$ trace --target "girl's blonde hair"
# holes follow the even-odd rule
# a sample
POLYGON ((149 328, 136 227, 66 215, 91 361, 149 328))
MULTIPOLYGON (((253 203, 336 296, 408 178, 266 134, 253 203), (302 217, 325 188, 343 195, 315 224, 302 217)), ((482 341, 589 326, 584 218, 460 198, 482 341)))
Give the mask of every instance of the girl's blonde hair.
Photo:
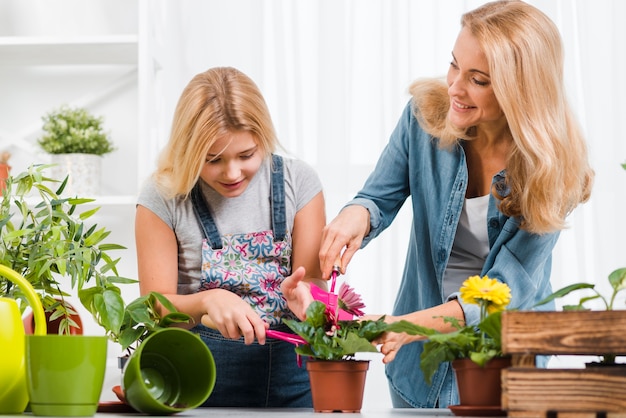
POLYGON ((175 110, 170 138, 159 159, 157 169, 154 175, 158 186, 166 197, 188 196, 199 177, 209 150, 216 140, 224 135, 237 131, 247 131, 253 134, 261 150, 266 156, 274 152, 278 144, 277 138, 267 105, 257 85, 247 76, 238 70, 230 67, 216 67, 196 75, 183 90, 175 110))
MULTIPOLYGON (((594 174, 589 165, 585 141, 567 100, 563 82, 563 53, 560 35, 554 23, 538 9, 523 2, 514 0, 491 2, 463 15, 461 23, 477 40, 487 58, 494 94, 506 118, 514 143, 507 162, 506 182, 510 192, 507 196, 494 195, 501 200, 499 208, 506 216, 520 217, 523 229, 535 233, 553 232, 564 228, 567 215, 580 203, 587 201, 590 195, 594 174)), ((450 124, 447 116, 450 104, 446 84, 441 80, 417 80, 410 88, 419 122, 428 133, 440 139, 441 147, 453 147, 460 139, 472 140, 473 129, 461 132, 450 124)))

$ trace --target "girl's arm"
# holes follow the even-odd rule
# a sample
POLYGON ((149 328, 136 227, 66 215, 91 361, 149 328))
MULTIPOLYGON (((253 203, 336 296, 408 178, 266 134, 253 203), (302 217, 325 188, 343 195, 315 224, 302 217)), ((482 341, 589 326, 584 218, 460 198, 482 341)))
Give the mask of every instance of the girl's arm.
POLYGON ((305 267, 305 280, 321 279, 321 272, 319 258, 319 251, 320 247, 322 230, 326 222, 324 193, 320 191, 317 195, 310 200, 305 206, 296 213, 292 235, 292 271, 301 266, 305 267))
POLYGON ((171 301, 178 310, 191 316, 193 321, 185 326, 189 328, 201 322, 218 330, 227 338, 236 339, 243 335, 246 344, 251 344, 256 338, 262 345, 265 341, 266 324, 247 303, 234 293, 223 289, 214 289, 186 295, 177 295, 178 275, 178 247, 176 237, 172 229, 149 209, 138 204, 136 214, 135 233, 140 291, 142 295, 155 291, 161 293, 171 301))
POLYGON ((292 276, 285 278, 281 287, 284 296, 292 312, 300 319, 304 319, 307 306, 313 301, 309 286, 311 281, 323 289, 326 289, 326 281, 321 280, 321 271, 319 261, 319 253, 322 230, 325 224, 325 204, 323 192, 320 192, 296 213, 292 235, 292 276))

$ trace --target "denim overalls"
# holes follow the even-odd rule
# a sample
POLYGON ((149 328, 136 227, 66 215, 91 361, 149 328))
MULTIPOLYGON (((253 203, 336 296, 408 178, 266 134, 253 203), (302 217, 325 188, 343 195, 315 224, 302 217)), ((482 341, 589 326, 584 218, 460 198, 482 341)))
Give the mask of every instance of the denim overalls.
MULTIPOLYGON (((284 277, 290 274, 291 238, 286 229, 283 163, 281 156, 273 155, 271 181, 272 231, 265 231, 221 236, 201 192, 199 184, 192 191, 192 202, 205 235, 202 252, 202 276, 199 291, 220 288, 229 290, 237 294, 250 304, 261 317, 274 329, 289 330, 281 321, 282 317, 293 318, 280 291, 280 285, 284 277)), ((224 338, 219 331, 199 325, 191 330, 198 333, 214 355, 216 365, 217 377, 214 390, 203 406, 228 407, 312 407, 308 376, 305 367, 298 368, 293 344, 267 338, 265 345, 254 344, 246 346, 242 338, 235 340, 224 338)))

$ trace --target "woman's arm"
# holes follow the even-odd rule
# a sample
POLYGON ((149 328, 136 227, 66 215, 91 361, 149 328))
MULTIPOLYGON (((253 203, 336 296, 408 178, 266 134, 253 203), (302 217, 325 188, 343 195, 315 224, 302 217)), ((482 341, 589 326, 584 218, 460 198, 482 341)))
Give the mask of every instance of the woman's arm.
MULTIPOLYGON (((385 316, 385 322, 390 323, 403 320, 422 326, 435 329, 442 333, 455 331, 453 326, 445 322, 443 317, 453 317, 462 322, 464 321, 464 314, 460 304, 456 299, 428 309, 426 309, 399 316, 385 316)), ((417 335, 411 335, 404 333, 395 333, 389 332, 383 334, 379 339, 372 342, 377 345, 381 343, 380 352, 384 355, 383 362, 386 363, 393 361, 399 349, 405 344, 425 339, 425 337, 417 335)), ((363 318, 366 319, 378 319, 380 315, 376 316, 370 315, 363 318)))

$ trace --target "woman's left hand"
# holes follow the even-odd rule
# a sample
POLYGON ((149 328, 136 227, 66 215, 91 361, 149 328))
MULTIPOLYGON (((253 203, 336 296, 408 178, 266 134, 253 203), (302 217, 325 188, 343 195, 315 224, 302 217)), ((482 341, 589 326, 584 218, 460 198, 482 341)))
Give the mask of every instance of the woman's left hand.
MULTIPOLYGON (((405 333, 385 332, 378 338, 372 341, 372 344, 377 346, 380 345, 379 351, 384 355, 383 359, 383 363, 387 364, 394 360, 398 352, 403 345, 423 338, 418 336, 410 335, 405 333)), ((383 315, 367 315, 360 318, 362 320, 378 320, 383 315)), ((397 317, 386 315, 385 320, 386 323, 392 323, 402 319, 397 317)))

